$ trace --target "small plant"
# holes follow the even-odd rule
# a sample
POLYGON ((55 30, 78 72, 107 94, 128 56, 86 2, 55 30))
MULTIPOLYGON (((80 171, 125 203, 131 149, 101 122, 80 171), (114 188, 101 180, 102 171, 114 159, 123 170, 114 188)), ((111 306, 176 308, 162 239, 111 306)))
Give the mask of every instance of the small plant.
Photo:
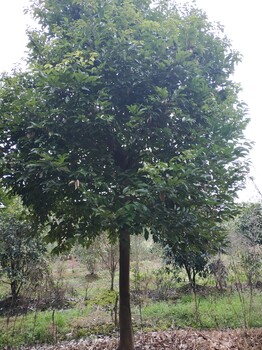
POLYGON ((173 268, 172 272, 168 272, 166 268, 161 268, 154 272, 156 290, 155 288, 156 296, 157 300, 167 300, 174 295, 174 293, 176 289, 177 278, 178 278, 175 270, 173 268))
POLYGON ((210 273, 214 276, 216 287, 219 292, 223 292, 227 287, 227 282, 228 272, 226 267, 221 258, 220 257, 209 263, 208 268, 210 273))
POLYGON ((247 247, 247 248, 242 254, 241 252, 240 261, 242 269, 247 281, 247 285, 251 288, 253 288, 259 280, 261 276, 261 270, 262 264, 261 253, 260 248, 256 246, 251 246, 253 247, 247 247))
POLYGON ((134 286, 134 290, 136 295, 142 295, 146 298, 149 294, 150 289, 152 285, 154 282, 154 278, 153 273, 148 271, 142 272, 138 270, 135 268, 133 271, 132 283, 134 286))
POLYGON ((113 321, 116 328, 118 325, 117 310, 118 312, 118 293, 113 290, 105 290, 94 298, 90 302, 94 305, 101 308, 106 311, 109 311, 111 315, 112 323, 113 321))

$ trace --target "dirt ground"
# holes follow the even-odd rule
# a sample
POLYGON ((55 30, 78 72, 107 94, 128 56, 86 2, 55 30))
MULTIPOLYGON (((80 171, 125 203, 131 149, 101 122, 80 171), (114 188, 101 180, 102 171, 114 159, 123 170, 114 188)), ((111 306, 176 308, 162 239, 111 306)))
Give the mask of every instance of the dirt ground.
MULTIPOLYGON (((191 329, 185 330, 171 330, 167 331, 136 334, 135 337, 135 350, 149 350, 153 349, 164 350, 164 349, 189 350, 262 350, 262 328, 257 329, 244 330, 208 331, 199 331, 191 329)), ((118 340, 115 338, 107 338, 96 339, 92 341, 88 340, 81 340, 77 342, 73 341, 60 343, 55 345, 30 347, 30 350, 60 350, 64 349, 71 350, 115 350, 118 340)))

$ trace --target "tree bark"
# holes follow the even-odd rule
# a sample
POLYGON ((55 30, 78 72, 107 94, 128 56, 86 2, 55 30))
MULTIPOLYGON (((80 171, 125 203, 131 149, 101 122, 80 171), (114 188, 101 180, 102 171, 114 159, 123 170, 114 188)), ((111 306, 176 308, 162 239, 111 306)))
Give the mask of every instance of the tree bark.
POLYGON ((11 264, 11 277, 12 275, 11 284, 11 290, 12 302, 15 303, 17 299, 18 291, 18 285, 17 280, 13 279, 15 275, 16 266, 14 261, 12 259, 11 264))
POLYGON ((120 298, 119 305, 119 315, 120 337, 119 345, 117 350, 134 350, 134 345, 132 323, 131 317, 130 296, 130 236, 129 232, 125 229, 121 229, 120 233, 119 244, 120 253, 119 262, 120 263, 119 270, 119 294, 120 298))
POLYGON ((110 287, 110 291, 114 291, 114 272, 111 272, 110 276, 111 274, 110 278, 111 277, 110 287))
POLYGON ((110 272, 111 282, 111 286, 110 290, 113 291, 114 289, 114 283, 116 270, 117 264, 115 261, 115 255, 114 257, 113 247, 111 243, 110 252, 110 272))
POLYGON ((17 281, 12 281, 11 284, 11 290, 12 302, 14 303, 17 299, 17 281))

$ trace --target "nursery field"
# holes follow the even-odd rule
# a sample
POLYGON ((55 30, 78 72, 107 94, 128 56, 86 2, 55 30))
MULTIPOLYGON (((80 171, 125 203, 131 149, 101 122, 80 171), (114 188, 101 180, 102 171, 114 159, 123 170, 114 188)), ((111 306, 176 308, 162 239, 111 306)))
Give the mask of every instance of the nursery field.
MULTIPOLYGON (((174 273, 168 273, 155 253, 148 251, 144 260, 133 257, 131 283, 132 314, 136 349, 262 349, 262 294, 260 282, 250 286, 246 283, 244 271, 234 265, 228 268, 226 286, 221 290, 212 274, 205 278, 198 277, 195 292, 190 288, 183 270, 178 270, 174 273)), ((115 349, 118 338, 118 271, 115 276, 114 290, 110 290, 111 286, 110 275, 107 270, 97 265, 96 272, 91 274, 83 263, 72 256, 53 260, 50 269, 52 273, 52 283, 48 282, 42 283, 38 291, 24 290, 14 306, 7 297, 6 291, 1 285, 0 318, 0 349, 115 349)))

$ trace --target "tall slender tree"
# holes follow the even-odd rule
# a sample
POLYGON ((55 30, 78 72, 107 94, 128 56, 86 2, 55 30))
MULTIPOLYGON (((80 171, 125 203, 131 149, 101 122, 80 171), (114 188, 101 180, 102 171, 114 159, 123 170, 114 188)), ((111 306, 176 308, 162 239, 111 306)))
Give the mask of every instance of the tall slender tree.
POLYGON ((149 233, 157 240, 181 232, 185 213, 200 207, 206 213, 205 220, 218 220, 224 215, 229 215, 233 200, 247 169, 244 159, 249 149, 243 135, 247 120, 244 104, 239 101, 237 96, 239 89, 230 79, 239 58, 220 28, 209 23, 204 13, 196 8, 185 8, 178 10, 170 1, 160 1, 157 5, 150 0, 34 0, 30 11, 39 24, 38 30, 28 30, 28 70, 3 77, 0 97, 2 170, 4 182, 23 198, 24 203, 31 208, 41 222, 50 221, 49 239, 58 242, 58 249, 70 247, 76 239, 92 239, 105 229, 120 240, 120 337, 119 350, 130 350, 134 349, 132 332, 129 289, 130 234, 149 233))

